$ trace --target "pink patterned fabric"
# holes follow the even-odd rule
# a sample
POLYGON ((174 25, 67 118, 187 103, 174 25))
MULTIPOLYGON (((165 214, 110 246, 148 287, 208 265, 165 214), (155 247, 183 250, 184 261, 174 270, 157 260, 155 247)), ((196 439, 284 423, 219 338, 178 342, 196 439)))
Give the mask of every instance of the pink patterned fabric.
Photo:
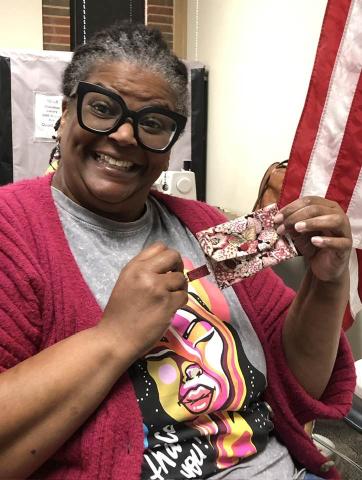
POLYGON ((276 231, 273 219, 278 211, 277 204, 272 204, 243 217, 226 222, 196 233, 197 238, 210 263, 217 283, 220 288, 225 288, 244 279, 253 275, 264 268, 274 265, 298 255, 293 243, 289 236, 279 236, 276 231))

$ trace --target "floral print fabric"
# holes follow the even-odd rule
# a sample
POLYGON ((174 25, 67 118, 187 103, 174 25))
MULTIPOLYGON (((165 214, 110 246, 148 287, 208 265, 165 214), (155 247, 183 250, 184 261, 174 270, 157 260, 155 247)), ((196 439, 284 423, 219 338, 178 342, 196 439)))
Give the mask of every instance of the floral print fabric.
POLYGON ((208 259, 219 288, 225 288, 245 278, 255 274, 263 268, 275 265, 287 259, 297 256, 298 253, 289 235, 282 236, 278 235, 274 226, 273 218, 278 212, 277 204, 272 204, 247 215, 199 232, 195 235, 208 259))

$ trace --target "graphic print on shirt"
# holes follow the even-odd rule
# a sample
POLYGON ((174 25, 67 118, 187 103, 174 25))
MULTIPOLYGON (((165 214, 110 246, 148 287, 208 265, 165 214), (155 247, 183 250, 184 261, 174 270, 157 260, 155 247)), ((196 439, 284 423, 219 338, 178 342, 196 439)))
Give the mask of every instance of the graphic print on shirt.
MULTIPOLYGON (((176 312, 170 327, 157 345, 141 360, 132 367, 131 376, 144 420, 145 446, 142 479, 175 480, 189 478, 205 478, 233 465, 263 449, 267 443, 268 433, 273 427, 264 404, 258 401, 259 394, 265 389, 265 378, 247 359, 236 331, 231 324, 230 308, 222 292, 206 278, 189 283, 189 299, 187 305, 176 312)), ((186 271, 194 268, 190 261, 183 259, 186 271)))

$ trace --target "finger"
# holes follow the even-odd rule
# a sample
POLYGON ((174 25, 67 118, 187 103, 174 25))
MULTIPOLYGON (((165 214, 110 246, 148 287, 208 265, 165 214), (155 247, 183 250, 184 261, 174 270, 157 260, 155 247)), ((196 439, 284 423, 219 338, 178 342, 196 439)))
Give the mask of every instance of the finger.
POLYGON ((277 233, 281 235, 288 231, 292 233, 295 231, 301 233, 324 230, 329 230, 334 232, 338 236, 350 236, 350 227, 348 218, 342 210, 343 209, 332 209, 328 207, 322 207, 314 205, 309 207, 306 207, 292 214, 285 218, 283 223, 277 227, 277 233))
POLYGON ((183 272, 184 267, 182 259, 180 254, 176 250, 168 248, 158 253, 150 258, 146 260, 149 269, 156 273, 179 272, 183 272))
POLYGON ((166 272, 165 277, 166 287, 168 291, 173 292, 180 290, 186 290, 187 292, 187 287, 188 283, 185 276, 182 272, 166 272))
POLYGON ((311 238, 311 242, 314 246, 322 249, 324 248, 328 248, 341 251, 346 252, 350 250, 352 246, 352 241, 350 238, 340 237, 333 237, 313 236, 311 238))
POLYGON ((328 231, 333 233, 337 236, 349 236, 350 232, 349 224, 346 216, 339 214, 333 214, 329 215, 325 215, 308 219, 306 220, 296 222, 294 225, 295 230, 300 233, 310 232, 317 231, 328 231))
POLYGON ((274 222, 276 225, 281 224, 292 224, 302 219, 329 213, 343 212, 341 208, 336 202, 319 197, 303 197, 282 208, 274 217, 274 222), (295 216, 300 215, 299 219, 295 216))
POLYGON ((183 290, 178 290, 170 293, 172 305, 174 306, 175 313, 177 309, 181 308, 186 305, 188 300, 188 296, 187 291, 183 290))
POLYGON ((155 256, 168 249, 168 248, 163 242, 159 241, 157 241, 140 252, 135 258, 138 260, 144 261, 154 257, 155 256))
POLYGON ((283 221, 282 225, 288 230, 294 229, 294 225, 299 222, 302 222, 309 219, 326 215, 333 215, 337 214, 341 215, 343 214, 342 210, 337 210, 329 207, 318 205, 309 205, 311 206, 306 206, 292 213, 287 216, 283 216, 283 221))
MULTIPOLYGON (((335 202, 331 200, 316 196, 307 196, 298 199, 294 201, 282 208, 276 216, 277 220, 276 219, 277 223, 280 223, 288 217, 299 210, 306 209, 307 212, 319 211, 320 213, 320 208, 325 208, 334 210, 336 209, 340 209, 340 206, 335 202), (283 220, 280 220, 279 214, 283 216, 283 220)), ((308 216, 317 216, 312 214, 311 214, 308 216)))

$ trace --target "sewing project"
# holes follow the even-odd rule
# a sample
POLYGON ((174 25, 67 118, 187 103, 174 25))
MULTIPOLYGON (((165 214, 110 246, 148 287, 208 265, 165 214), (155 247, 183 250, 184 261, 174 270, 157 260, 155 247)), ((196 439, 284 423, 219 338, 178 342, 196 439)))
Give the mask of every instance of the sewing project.
MULTIPOLYGON (((277 204, 272 204, 249 214, 199 232, 196 235, 201 246, 206 255, 218 285, 222 289, 253 275, 264 268, 275 265, 287 259, 297 256, 298 253, 289 235, 281 236, 277 234, 273 219, 278 212, 277 204)), ((207 273, 207 269, 199 267, 199 278, 207 273)), ((192 271, 187 274, 191 282, 196 276, 192 271)))

